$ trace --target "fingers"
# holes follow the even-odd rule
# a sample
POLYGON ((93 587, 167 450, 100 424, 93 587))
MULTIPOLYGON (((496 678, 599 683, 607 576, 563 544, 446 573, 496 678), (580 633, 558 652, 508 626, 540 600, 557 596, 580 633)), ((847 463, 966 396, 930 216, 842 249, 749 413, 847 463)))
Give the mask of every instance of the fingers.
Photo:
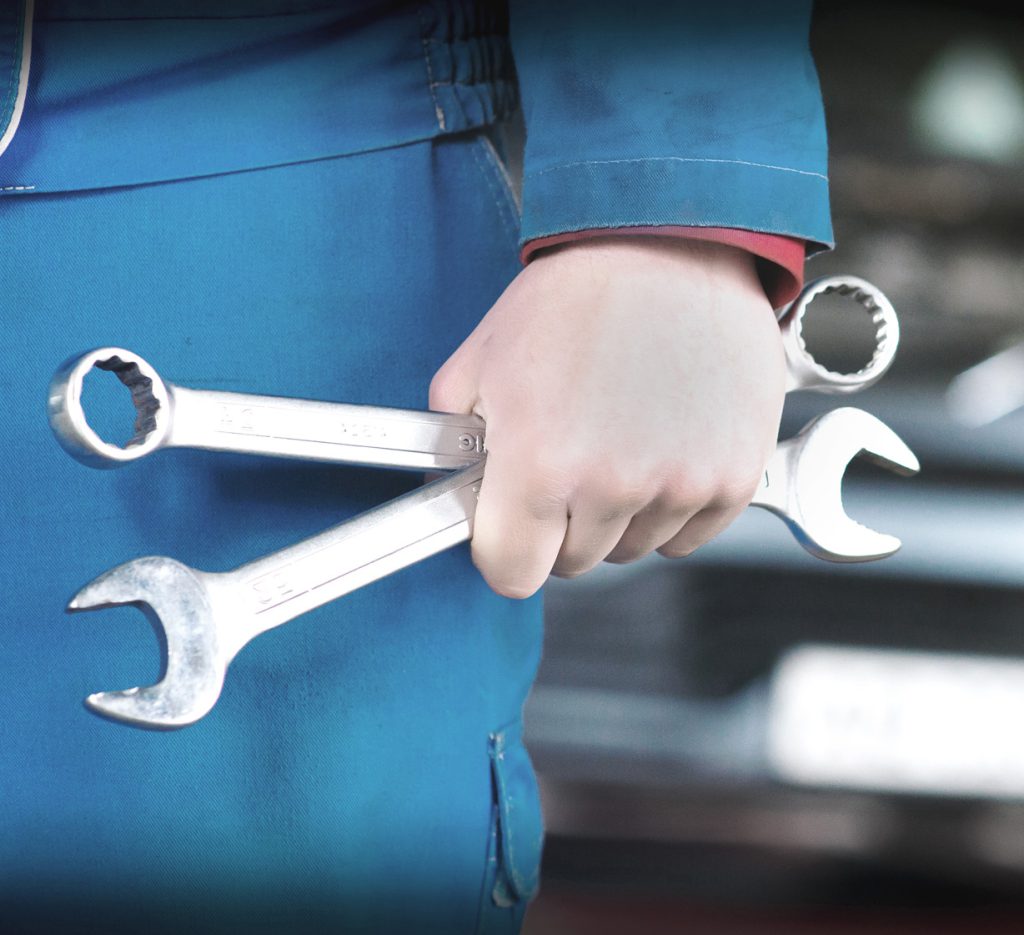
POLYGON ((713 507, 701 511, 694 515, 678 533, 655 550, 660 554, 669 558, 682 558, 690 555, 729 526, 741 511, 743 507, 728 509, 713 507))
POLYGON ((605 558, 609 563, 624 564, 639 560, 673 539, 700 510, 699 506, 688 504, 674 504, 666 502, 667 498, 658 498, 635 515, 605 558))
POLYGON ((524 598, 536 593, 550 574, 571 579, 588 571, 604 560, 615 563, 633 562, 656 550, 667 557, 685 557, 725 529, 748 504, 755 486, 746 483, 715 486, 677 484, 672 492, 663 490, 648 503, 643 493, 591 480, 580 484, 577 472, 526 467, 520 459, 497 456, 492 451, 486 469, 477 509, 472 549, 474 561, 492 589, 507 597, 524 598))
POLYGON ((590 509, 575 513, 569 518, 566 534, 551 572, 558 577, 573 578, 583 574, 599 564, 616 546, 632 519, 631 515, 613 511, 609 513, 590 509))
POLYGON ((551 476, 548 472, 526 470, 516 459, 499 456, 492 452, 488 458, 475 516, 472 549, 473 561, 491 588, 505 597, 525 598, 535 593, 547 578, 558 556, 565 538, 568 523, 566 490, 561 478, 551 476))

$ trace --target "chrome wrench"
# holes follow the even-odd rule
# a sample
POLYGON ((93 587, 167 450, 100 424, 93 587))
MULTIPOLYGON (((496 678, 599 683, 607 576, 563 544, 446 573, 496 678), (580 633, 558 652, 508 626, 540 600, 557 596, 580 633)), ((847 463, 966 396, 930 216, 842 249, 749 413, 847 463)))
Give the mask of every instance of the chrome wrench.
MULTIPOLYGON (((147 361, 127 349, 106 346, 68 360, 56 371, 49 392, 50 421, 59 443, 76 459, 93 467, 114 467, 136 460, 162 448, 183 447, 415 470, 455 470, 476 462, 485 454, 485 425, 478 417, 184 388, 164 381, 147 361), (105 441, 89 426, 82 399, 85 376, 94 368, 114 372, 130 391, 136 410, 135 435, 124 448, 105 441)), ((806 390, 845 394, 870 386, 884 375, 895 355, 899 337, 898 319, 886 297, 869 283, 853 277, 839 276, 812 281, 782 314, 780 326, 787 362, 787 391, 806 390), (808 352, 802 334, 802 322, 813 299, 832 292, 850 296, 871 315, 876 327, 876 348, 872 360, 860 371, 843 375, 823 368, 808 352)))
MULTIPOLYGON (((198 571, 167 557, 146 557, 127 562, 103 574, 79 591, 67 606, 70 612, 129 604, 145 608, 154 626, 162 631, 166 653, 164 675, 156 685, 92 694, 85 703, 102 716, 137 726, 167 729, 191 725, 211 710, 220 696, 229 663, 248 642, 266 631, 367 584, 471 538, 477 496, 485 465, 481 461, 300 543, 222 574, 198 571)), ((899 540, 861 526, 844 514, 840 488, 847 463, 859 454, 902 475, 918 471, 918 461, 904 443, 878 419, 856 408, 839 408, 811 422, 795 437, 779 443, 752 504, 780 514, 812 554, 840 561, 861 561, 884 557, 899 548, 899 540)))

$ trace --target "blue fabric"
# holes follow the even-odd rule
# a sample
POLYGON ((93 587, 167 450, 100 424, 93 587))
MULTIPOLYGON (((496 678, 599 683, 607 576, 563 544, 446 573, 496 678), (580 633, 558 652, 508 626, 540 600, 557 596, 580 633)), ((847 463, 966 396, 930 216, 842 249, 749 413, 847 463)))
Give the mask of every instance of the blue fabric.
POLYGON ((625 6, 618 0, 511 0, 511 31, 528 133, 524 168, 522 242, 566 231, 613 227, 661 225, 734 227, 804 238, 813 250, 832 243, 828 198, 825 125, 815 69, 808 48, 810 0, 769 3, 729 0, 705 4, 643 0, 625 6))
POLYGON ((143 14, 114 19, 94 18, 107 4, 92 2, 93 18, 81 18, 81 4, 52 1, 39 9, 27 110, 36 118, 24 124, 0 164, 0 188, 12 193, 64 191, 171 180, 362 152, 484 126, 511 115, 517 104, 507 37, 507 18, 498 7, 467 4, 455 15, 446 1, 425 5, 344 0, 276 16, 210 15, 220 4, 149 2, 135 5, 143 14), (154 14, 184 8, 189 18, 171 19, 154 14))
POLYGON ((0 139, 4 136, 14 116, 20 83, 26 20, 26 7, 21 3, 0 4, 0 139))
MULTIPOLYGON (((0 464, 5 599, 0 674, 7 698, 0 724, 0 919, 18 931, 201 931, 516 932, 536 883, 542 832, 537 791, 518 720, 541 650, 540 601, 508 602, 489 591, 459 548, 258 638, 231 666, 222 700, 203 722, 173 734, 151 734, 100 721, 80 707, 85 693, 154 681, 158 649, 143 617, 128 608, 67 619, 61 609, 72 592, 104 569, 139 554, 167 554, 203 570, 227 570, 398 494, 417 481, 406 475, 175 451, 103 474, 71 462, 50 437, 44 414, 51 369, 70 354, 101 344, 127 345, 180 385, 423 407, 430 378, 515 274, 518 239, 606 224, 731 224, 828 240, 820 108, 806 51, 804 6, 786 8, 761 45, 742 37, 739 64, 725 54, 724 19, 682 3, 664 5, 664 22, 686 53, 639 62, 630 49, 665 50, 663 36, 612 35, 607 5, 512 3, 513 44, 529 117, 525 220, 521 228, 506 176, 480 129, 507 115, 517 98, 502 7, 458 0, 428 2, 241 0, 214 8, 197 0, 40 0, 28 100, 21 128, 0 164, 4 354, 0 359, 0 429, 11 440, 0 464)), ((16 33, 0 31, 5 56, 16 33)))
MULTIPOLYGON (((66 617, 62 606, 76 589, 107 567, 141 554, 165 554, 206 570, 225 570, 324 528, 418 484, 417 476, 173 450, 109 473, 90 470, 68 459, 50 436, 44 412, 49 373, 67 355, 99 344, 120 343, 145 355, 169 380, 186 385, 423 408, 430 378, 517 271, 515 207, 487 143, 474 134, 359 154, 164 183, 29 194, 0 200, 6 247, 0 265, 7 350, 0 360, 0 429, 10 441, 0 465, 0 548, 6 571, 0 678, 7 698, 0 724, 0 926, 13 931, 114 932, 515 932, 530 890, 496 901, 506 833, 529 844, 516 859, 532 875, 539 859, 540 819, 532 773, 520 767, 504 792, 493 781, 492 736, 517 719, 540 655, 540 601, 506 601, 488 590, 461 547, 260 637, 234 660, 219 705, 205 720, 176 733, 149 733, 99 720, 80 704, 89 691, 148 683, 157 677, 158 648, 146 620, 132 608, 66 617), (502 795, 535 804, 505 821, 502 795)), ((125 143, 94 134, 60 157, 71 168, 77 153, 96 166, 125 143)), ((50 110, 26 110, 29 141, 64 132, 50 110)), ((34 101, 54 99, 47 81, 80 68, 71 62, 35 73, 34 101)), ((153 108, 147 85, 121 88, 127 107, 153 108)), ((51 48, 52 23, 38 22, 40 48, 51 48)), ((187 43, 169 41, 167 54, 190 55, 187 43)))

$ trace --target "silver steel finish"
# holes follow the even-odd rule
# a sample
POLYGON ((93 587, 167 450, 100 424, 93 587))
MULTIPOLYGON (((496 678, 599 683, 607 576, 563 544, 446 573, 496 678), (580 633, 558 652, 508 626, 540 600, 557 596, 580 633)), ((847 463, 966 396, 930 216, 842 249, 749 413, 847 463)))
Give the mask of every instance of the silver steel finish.
POLYGON ((484 424, 480 417, 184 388, 163 381, 153 367, 137 354, 122 348, 105 346, 64 362, 54 375, 49 392, 49 420, 59 442, 75 459, 94 467, 115 467, 167 447, 182 447, 414 470, 456 470, 478 462, 484 454, 484 424), (85 377, 94 368, 114 372, 131 393, 136 410, 135 435, 124 448, 104 441, 90 426, 81 400, 85 377))
POLYGON ((865 411, 850 407, 843 407, 829 412, 810 422, 795 436, 778 444, 751 505, 769 510, 782 518, 804 548, 816 557, 835 562, 862 562, 888 557, 900 548, 900 540, 861 525, 847 516, 843 507, 841 486, 846 467, 854 457, 861 455, 876 464, 903 476, 915 475, 920 468, 917 458, 905 443, 885 424, 865 411))
POLYGON ((881 291, 866 281, 853 276, 832 276, 809 282, 795 301, 785 309, 780 317, 780 326, 788 368, 786 391, 813 390, 826 393, 843 394, 865 389, 878 381, 891 366, 899 343, 899 327, 897 315, 891 304, 881 291), (831 371, 819 364, 808 351, 802 332, 803 320, 811 303, 817 298, 832 293, 851 297, 870 314, 876 329, 876 345, 873 357, 861 370, 847 374, 831 371))
POLYGON ((130 604, 142 608, 165 645, 164 677, 154 686, 93 694, 86 699, 87 706, 103 716, 139 726, 167 729, 185 726, 206 715, 219 697, 228 664, 251 639, 300 615, 392 573, 471 538, 476 501, 484 466, 482 462, 443 478, 304 541, 226 573, 205 573, 166 557, 142 557, 109 570, 79 591, 67 606, 70 612, 130 604))
MULTIPOLYGON (((162 447, 184 447, 416 470, 456 470, 478 461, 485 453, 485 425, 479 417, 183 388, 163 381, 154 368, 138 355, 123 348, 105 347, 65 361, 51 381, 49 400, 50 423, 60 443, 73 457, 93 467, 114 467, 144 456, 162 447), (130 390, 137 414, 134 438, 123 448, 104 441, 89 425, 82 402, 84 379, 93 367, 114 372, 130 390)), ((787 391, 807 389, 833 393, 850 393, 875 383, 891 365, 900 334, 895 312, 880 290, 855 277, 832 277, 811 282, 781 316, 780 328, 788 364, 787 391), (834 292, 852 297, 873 316, 877 330, 876 354, 866 367, 854 374, 836 374, 819 365, 808 352, 802 336, 802 323, 809 305, 819 296, 834 292)))
MULTIPOLYGON (((155 686, 92 694, 85 703, 103 716, 139 726, 174 729, 194 722, 210 711, 220 694, 228 664, 245 644, 261 633, 362 586, 472 537, 476 498, 485 467, 482 462, 433 483, 297 545, 245 565, 229 573, 212 574, 196 571, 168 558, 146 557, 118 566, 82 589, 68 605, 72 612, 132 603, 144 609, 166 645, 165 675, 155 686)), ((849 460, 861 453, 883 466, 908 475, 918 471, 917 460, 899 438, 875 418, 857 409, 841 408, 814 420, 797 437, 780 443, 753 504, 780 514, 811 554, 837 561, 862 561, 889 555, 899 547, 899 539, 866 529, 846 516, 841 503, 841 480, 849 460)))

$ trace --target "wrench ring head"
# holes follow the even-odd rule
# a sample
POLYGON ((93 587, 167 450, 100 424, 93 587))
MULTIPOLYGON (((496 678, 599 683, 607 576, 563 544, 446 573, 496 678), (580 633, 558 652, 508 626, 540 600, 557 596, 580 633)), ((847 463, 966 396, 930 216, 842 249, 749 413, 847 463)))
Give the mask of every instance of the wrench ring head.
POLYGON ((822 278, 809 283, 783 315, 782 328, 783 341, 790 368, 790 389, 811 389, 829 393, 844 394, 867 388, 877 382, 887 371, 893 362, 899 342, 899 323, 895 310, 883 293, 870 283, 857 277, 841 275, 822 278), (875 351, 870 361, 862 368, 852 373, 841 373, 830 370, 817 362, 807 348, 803 333, 803 319, 810 304, 817 298, 832 293, 852 297, 870 315, 875 327, 875 351))
POLYGON ((65 361, 57 370, 50 384, 48 409, 51 427, 61 446, 78 461, 93 467, 115 467, 144 456, 163 445, 169 432, 171 399, 168 388, 151 365, 132 351, 116 347, 101 347, 65 361), (134 435, 124 447, 105 441, 89 424, 82 401, 85 376, 95 368, 113 372, 130 391, 136 414, 134 435))

